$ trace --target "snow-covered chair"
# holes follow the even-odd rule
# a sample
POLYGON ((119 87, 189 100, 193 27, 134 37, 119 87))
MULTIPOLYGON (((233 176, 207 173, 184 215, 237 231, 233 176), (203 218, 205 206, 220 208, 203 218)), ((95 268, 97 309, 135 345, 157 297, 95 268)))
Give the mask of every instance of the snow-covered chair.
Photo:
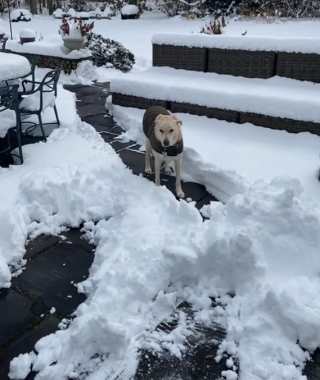
POLYGON ((20 120, 32 115, 37 115, 39 122, 39 124, 25 120, 21 121, 22 129, 24 124, 32 124, 25 129, 24 133, 27 134, 34 130, 39 125, 41 129, 43 140, 46 141, 46 137, 43 126, 45 125, 56 124, 56 123, 43 123, 42 118, 42 113, 46 108, 51 107, 54 109, 56 120, 58 127, 60 123, 57 110, 55 103, 57 94, 57 86, 61 71, 61 69, 53 70, 47 73, 41 82, 25 80, 21 82, 24 90, 22 99, 19 105, 20 120), (27 91, 26 85, 30 84, 30 81, 34 88, 37 84, 39 86, 31 91, 27 91))

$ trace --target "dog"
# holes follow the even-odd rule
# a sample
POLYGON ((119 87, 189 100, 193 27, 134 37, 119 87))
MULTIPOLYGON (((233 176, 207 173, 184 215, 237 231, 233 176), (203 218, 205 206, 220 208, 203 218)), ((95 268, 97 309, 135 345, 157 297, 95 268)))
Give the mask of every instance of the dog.
POLYGON ((150 164, 150 155, 153 155, 155 160, 155 185, 160 187, 160 171, 163 160, 165 164, 165 171, 167 174, 171 174, 171 170, 169 166, 169 161, 174 161, 175 165, 176 183, 176 194, 178 198, 184 198, 185 194, 182 190, 181 183, 181 172, 183 148, 182 125, 182 121, 175 116, 170 114, 164 107, 158 106, 152 106, 145 111, 143 118, 143 131, 146 137, 145 146, 146 150, 145 159, 145 172, 150 175, 152 172, 150 164))

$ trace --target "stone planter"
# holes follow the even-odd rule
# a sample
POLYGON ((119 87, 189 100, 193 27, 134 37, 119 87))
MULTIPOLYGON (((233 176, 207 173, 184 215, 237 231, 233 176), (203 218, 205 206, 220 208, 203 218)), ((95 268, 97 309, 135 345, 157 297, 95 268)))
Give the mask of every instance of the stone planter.
POLYGON ((25 37, 20 37, 20 41, 23 46, 24 43, 33 42, 35 41, 35 37, 27 37, 29 38, 25 37))
POLYGON ((0 34, 0 40, 1 42, 4 38, 5 34, 0 34))
POLYGON ((71 51, 76 50, 83 49, 84 45, 84 39, 82 38, 65 38, 63 39, 64 45, 65 47, 71 51))

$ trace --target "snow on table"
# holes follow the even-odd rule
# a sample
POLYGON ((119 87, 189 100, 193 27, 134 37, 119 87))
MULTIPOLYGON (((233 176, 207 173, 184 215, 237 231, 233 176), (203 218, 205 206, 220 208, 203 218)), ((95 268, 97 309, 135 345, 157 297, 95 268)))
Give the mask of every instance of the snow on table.
POLYGON ((134 15, 139 13, 139 9, 136 5, 130 4, 128 4, 121 8, 121 13, 124 15, 134 15))
POLYGON ((0 82, 12 79, 17 79, 29 73, 31 68, 28 59, 22 56, 16 54, 4 53, 0 53, 0 82))
POLYGON ((111 80, 111 88, 112 92, 152 99, 182 102, 203 106, 243 112, 251 112, 278 117, 304 121, 320 122, 320 115, 319 111, 320 103, 320 85, 281 77, 275 77, 268 79, 255 79, 210 73, 194 72, 163 67, 153 67, 146 71, 122 75, 111 80))
POLYGON ((152 41, 153 44, 165 45, 166 44, 177 46, 198 47, 229 49, 256 51, 266 51, 295 52, 320 54, 320 38, 301 37, 287 38, 268 37, 262 36, 242 36, 220 35, 208 35, 200 33, 158 33, 153 36, 152 41))
POLYGON ((71 51, 65 47, 62 40, 60 36, 47 36, 45 40, 37 41, 26 43, 22 45, 19 40, 8 40, 6 45, 6 49, 11 50, 18 53, 25 53, 36 54, 44 56, 50 56, 73 59, 84 58, 92 56, 88 49, 83 49, 71 51))

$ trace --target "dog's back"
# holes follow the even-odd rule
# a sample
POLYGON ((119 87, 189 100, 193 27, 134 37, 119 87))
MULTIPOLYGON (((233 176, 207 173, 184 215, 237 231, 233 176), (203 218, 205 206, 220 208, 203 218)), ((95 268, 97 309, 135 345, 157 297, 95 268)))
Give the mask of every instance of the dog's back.
POLYGON ((142 124, 143 124, 143 131, 145 135, 145 136, 149 138, 151 133, 153 132, 154 126, 154 122, 157 116, 161 114, 162 115, 170 115, 170 114, 164 107, 160 106, 151 106, 145 111, 142 124))

